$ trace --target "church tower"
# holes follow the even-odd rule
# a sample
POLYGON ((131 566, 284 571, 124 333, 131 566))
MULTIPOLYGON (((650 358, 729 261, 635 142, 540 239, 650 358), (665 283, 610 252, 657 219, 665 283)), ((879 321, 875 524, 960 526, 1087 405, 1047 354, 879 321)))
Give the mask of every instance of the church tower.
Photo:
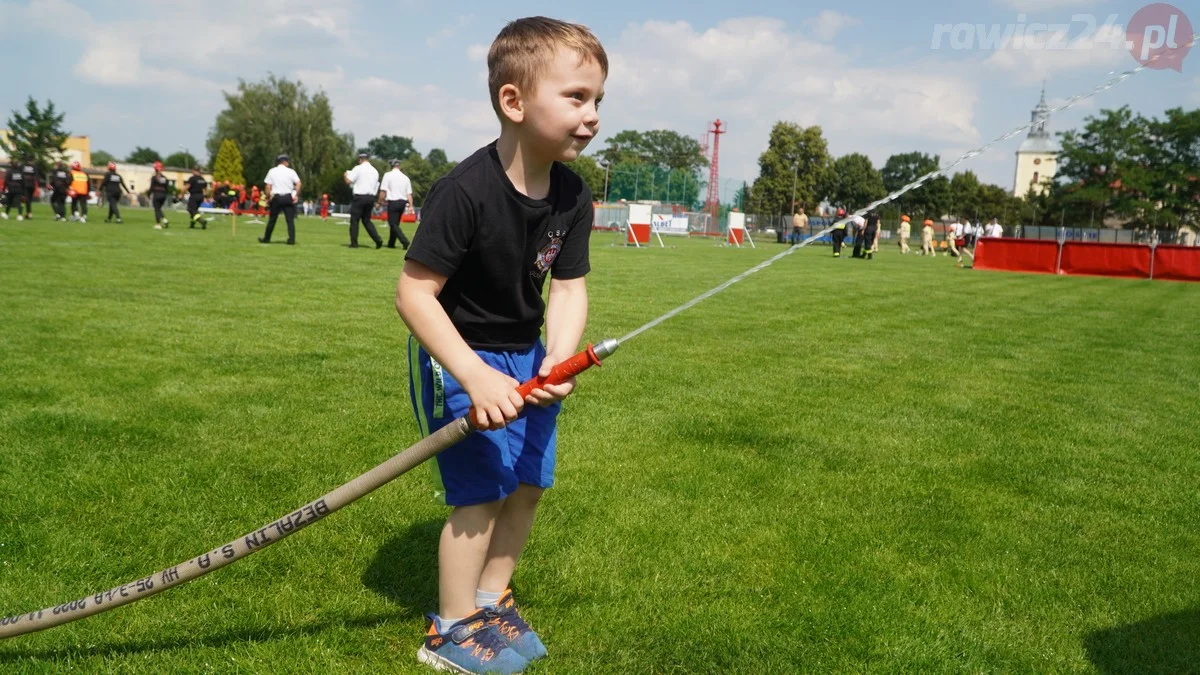
POLYGON ((1039 194, 1044 191, 1057 172, 1057 155, 1059 148, 1051 137, 1047 127, 1050 109, 1045 99, 1045 87, 1043 86, 1041 98, 1037 105, 1032 111, 1032 126, 1027 136, 1016 153, 1016 166, 1013 195, 1024 198, 1031 187, 1039 194))

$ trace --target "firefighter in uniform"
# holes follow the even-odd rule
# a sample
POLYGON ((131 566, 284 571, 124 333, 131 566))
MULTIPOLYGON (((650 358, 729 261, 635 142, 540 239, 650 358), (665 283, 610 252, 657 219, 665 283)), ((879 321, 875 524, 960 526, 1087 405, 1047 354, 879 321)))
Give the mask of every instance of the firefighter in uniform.
POLYGON ((70 182, 68 193, 72 200, 72 218, 81 222, 86 223, 88 201, 90 196, 90 183, 86 173, 82 169, 79 161, 73 161, 71 165, 70 182))
POLYGON ((205 194, 208 184, 206 180, 201 174, 200 166, 194 166, 192 174, 185 183, 188 193, 187 210, 190 217, 189 229, 194 229, 198 223, 202 229, 206 229, 207 220, 203 218, 199 210, 205 194))
POLYGON ((155 171, 150 180, 150 186, 148 192, 154 212, 155 222, 154 229, 162 229, 168 227, 168 222, 163 213, 163 207, 167 199, 169 180, 162 172, 163 166, 160 161, 155 161, 154 166, 155 171))
POLYGON ((59 161, 50 176, 51 197, 50 202, 55 215, 54 221, 66 221, 65 204, 71 181, 71 175, 63 162, 59 161))

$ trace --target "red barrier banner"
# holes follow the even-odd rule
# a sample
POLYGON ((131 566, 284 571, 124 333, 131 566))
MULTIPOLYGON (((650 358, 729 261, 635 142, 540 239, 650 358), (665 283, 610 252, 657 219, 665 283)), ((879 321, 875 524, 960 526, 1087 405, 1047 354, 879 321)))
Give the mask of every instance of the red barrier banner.
POLYGON ((1192 247, 1168 245, 1160 245, 1155 248, 1154 257, 1153 279, 1160 279, 1184 281, 1200 281, 1200 247, 1192 247))
POLYGON ((1040 240, 997 238, 981 238, 975 249, 974 269, 987 269, 1054 274, 1057 270, 1058 254, 1058 242, 1051 240, 1040 240))
POLYGON ((1066 275, 1092 275, 1147 279, 1150 275, 1151 251, 1149 246, 1138 244, 1067 242, 1063 246, 1059 273, 1066 275))

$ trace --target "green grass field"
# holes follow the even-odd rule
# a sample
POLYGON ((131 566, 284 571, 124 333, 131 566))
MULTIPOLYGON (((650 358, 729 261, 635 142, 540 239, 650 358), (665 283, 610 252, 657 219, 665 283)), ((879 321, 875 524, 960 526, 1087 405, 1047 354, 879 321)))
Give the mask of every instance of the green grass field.
MULTIPOLYGON (((513 586, 552 654, 534 672, 787 673, 804 671, 1195 672, 1200 666, 1200 362, 1200 285, 978 272, 885 249, 876 261, 835 260, 815 246, 798 252, 627 344, 601 368, 585 374, 561 419, 558 484, 548 495, 513 586)), ((301 218, 297 247, 257 245, 258 226, 216 224, 207 230, 152 231, 149 212, 129 210, 125 225, 51 223, 43 205, 35 222, 0 222, 0 616, 28 612, 112 587, 184 560, 256 528, 378 464, 418 439, 407 392, 406 331, 392 307, 401 251, 345 248, 345 227, 301 218)), ((359 502, 253 557, 160 596, 67 626, 0 642, 0 671, 245 672, 423 672, 414 658, 436 590, 436 537, 446 511, 432 501, 427 467, 421 467, 359 502)), ((743 251, 672 238, 669 249, 626 250, 599 233, 593 237, 589 338, 618 337, 783 249, 774 243, 743 251)))

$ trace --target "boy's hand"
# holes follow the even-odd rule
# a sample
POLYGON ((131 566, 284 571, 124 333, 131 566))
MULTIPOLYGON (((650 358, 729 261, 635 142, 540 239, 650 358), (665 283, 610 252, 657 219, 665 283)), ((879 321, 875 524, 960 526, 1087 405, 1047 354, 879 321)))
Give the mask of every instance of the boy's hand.
MULTIPOLYGON (((576 384, 576 379, 573 377, 557 385, 546 384, 543 388, 536 388, 526 397, 525 402, 533 405, 546 406, 562 400, 571 394, 576 384)), ((538 372, 539 376, 544 377, 548 376, 555 365, 570 358, 573 354, 562 356, 547 354, 538 372)))
POLYGON ((521 384, 516 380, 484 364, 469 380, 462 383, 472 403, 473 409, 473 421, 478 428, 492 430, 503 428, 508 423, 516 419, 525 403, 515 389, 521 384))

